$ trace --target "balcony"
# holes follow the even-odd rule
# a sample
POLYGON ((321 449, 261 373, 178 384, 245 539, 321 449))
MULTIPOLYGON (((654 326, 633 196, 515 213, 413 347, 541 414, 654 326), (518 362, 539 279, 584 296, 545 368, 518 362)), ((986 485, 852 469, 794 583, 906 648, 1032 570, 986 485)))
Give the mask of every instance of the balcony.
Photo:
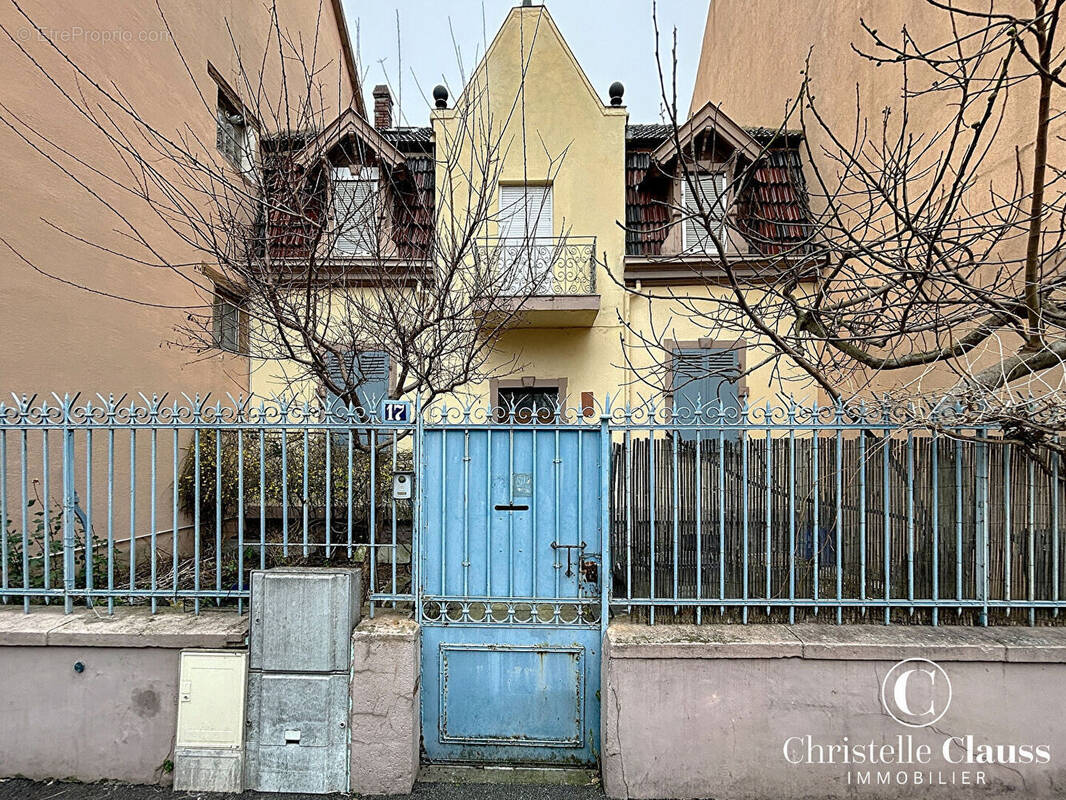
POLYGON ((599 310, 600 300, 596 287, 596 237, 570 237, 561 238, 538 238, 521 240, 491 239, 482 247, 482 257, 499 277, 499 301, 497 315, 514 315, 507 325, 525 328, 582 327, 591 326, 599 310))

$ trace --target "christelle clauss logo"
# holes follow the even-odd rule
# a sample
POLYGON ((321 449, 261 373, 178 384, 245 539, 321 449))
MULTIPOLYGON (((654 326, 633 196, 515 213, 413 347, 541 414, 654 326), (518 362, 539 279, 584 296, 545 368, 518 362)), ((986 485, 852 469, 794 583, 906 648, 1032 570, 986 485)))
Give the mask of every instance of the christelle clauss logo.
POLYGON ((952 690, 950 680, 945 670, 932 661, 922 658, 910 658, 896 663, 886 674, 881 685, 881 702, 886 712, 899 723, 908 727, 917 728, 927 727, 936 723, 946 714, 952 699, 952 690))
POLYGON ((908 658, 891 666, 880 681, 880 703, 883 710, 895 723, 916 730, 912 733, 893 731, 890 723, 883 736, 862 741, 845 735, 834 741, 810 735, 795 735, 785 739, 782 750, 786 762, 795 765, 818 766, 840 765, 847 770, 845 779, 848 785, 865 786, 905 785, 918 786, 981 786, 989 784, 989 768, 1004 767, 1016 775, 1020 766, 1039 766, 1051 763, 1051 746, 1046 743, 1027 742, 991 743, 978 733, 951 734, 936 727, 941 720, 948 729, 959 724, 959 720, 945 719, 953 700, 952 683, 945 669, 927 658, 908 658))

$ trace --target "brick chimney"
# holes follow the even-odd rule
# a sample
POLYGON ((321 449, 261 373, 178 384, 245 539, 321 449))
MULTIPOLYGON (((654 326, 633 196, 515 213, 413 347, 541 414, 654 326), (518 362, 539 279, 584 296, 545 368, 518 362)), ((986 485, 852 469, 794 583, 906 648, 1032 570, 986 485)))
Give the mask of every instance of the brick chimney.
POLYGON ((372 94, 374 99, 374 126, 379 129, 392 128, 392 116, 393 100, 389 88, 385 85, 378 85, 374 87, 372 94))

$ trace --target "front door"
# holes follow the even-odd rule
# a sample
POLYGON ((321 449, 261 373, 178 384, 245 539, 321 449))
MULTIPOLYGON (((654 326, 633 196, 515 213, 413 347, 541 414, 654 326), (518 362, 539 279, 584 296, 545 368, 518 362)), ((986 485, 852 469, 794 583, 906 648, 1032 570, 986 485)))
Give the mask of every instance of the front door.
POLYGON ((487 424, 481 426, 425 428, 422 452, 421 589, 423 741, 427 760, 441 762, 592 765, 598 755, 599 723, 601 531, 600 429, 589 425, 487 424))

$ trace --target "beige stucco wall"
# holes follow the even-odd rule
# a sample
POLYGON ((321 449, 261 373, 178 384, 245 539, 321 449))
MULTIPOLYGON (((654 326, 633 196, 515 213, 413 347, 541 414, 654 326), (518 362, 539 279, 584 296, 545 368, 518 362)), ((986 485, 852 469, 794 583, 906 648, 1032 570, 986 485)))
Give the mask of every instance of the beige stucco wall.
MULTIPOLYGON (((259 3, 200 1, 161 3, 165 22, 154 3, 125 1, 37 0, 21 4, 45 34, 38 33, 10 2, 0 7, 0 22, 18 44, 0 36, 0 59, 4 79, 3 118, 22 132, 0 124, 0 206, 3 210, 0 235, 8 246, 0 246, 0 400, 22 392, 53 404, 50 392, 80 394, 82 403, 109 392, 140 404, 137 393, 170 395, 168 403, 210 393, 223 401, 248 390, 248 361, 242 357, 190 351, 188 334, 180 330, 193 314, 201 325, 210 318, 212 287, 197 269, 204 257, 172 233, 145 201, 119 187, 131 185, 130 173, 106 139, 28 59, 31 55, 65 92, 76 89, 71 69, 43 36, 47 34, 85 73, 124 98, 159 135, 203 144, 207 163, 225 163, 214 147, 217 84, 208 73, 209 62, 239 95, 260 83, 266 95, 280 96, 281 85, 268 9, 259 3), (131 229, 142 237, 159 255, 130 242, 131 229), (262 82, 258 78, 264 51, 269 53, 262 82), (90 189, 115 208, 114 214, 90 194, 90 189), (35 130, 67 152, 34 136, 35 130), (152 266, 163 259, 177 268, 152 266), (146 260, 139 264, 115 252, 146 260)), ((300 0, 279 5, 280 25, 292 38, 311 42, 318 27, 318 62, 328 98, 347 106, 356 96, 344 53, 333 0, 300 0)), ((121 431, 116 437, 116 488, 128 497, 131 473, 136 475, 137 518, 131 526, 128 502, 114 502, 115 536, 120 549, 129 536, 149 538, 148 466, 151 450, 146 434, 137 439, 137 473, 131 469, 128 440, 121 431)), ((42 438, 32 434, 25 465, 30 489, 25 499, 16 493, 21 466, 15 447, 8 447, 8 508, 17 534, 22 505, 44 495, 42 438)), ((157 530, 171 530, 170 434, 160 437, 157 530)), ((98 437, 94 445, 94 530, 103 537, 107 464, 105 443, 98 437)), ((83 437, 76 441, 77 487, 83 507, 87 506, 83 437)), ((53 444, 50 495, 53 504, 60 498, 60 446, 53 444)), ((129 120, 104 104, 144 154, 152 154, 129 120)), ((210 204, 187 191, 201 213, 210 214, 210 204)), ((103 102, 86 86, 86 103, 103 102)))
MULTIPOLYGON (((0 248, 3 290, 0 294, 0 331, 5 345, 0 356, 0 390, 23 392, 216 392, 247 392, 248 366, 244 359, 214 354, 204 357, 179 346, 188 339, 177 329, 190 313, 203 314, 211 308, 206 283, 192 268, 170 269, 140 265, 99 249, 104 246, 153 259, 144 249, 132 248, 119 232, 125 224, 7 126, 0 127, 0 206, 5 210, 1 236, 30 262, 57 279, 44 277, 6 247, 0 248)), ((152 2, 59 0, 24 4, 29 14, 85 72, 106 84, 112 81, 149 124, 168 137, 185 133, 210 145, 214 144, 216 85, 206 70, 209 61, 240 94, 242 83, 236 51, 246 54, 246 71, 255 77, 265 49, 270 53, 268 9, 257 3, 200 1, 162 3, 166 25, 152 2)), ((144 203, 73 162, 75 158, 124 183, 127 172, 100 133, 84 120, 6 36, 0 49, 4 78, 4 118, 15 116, 69 150, 65 157, 27 131, 25 135, 99 193, 169 261, 175 264, 196 264, 202 259, 170 232, 144 203)), ((331 84, 324 98, 350 105, 355 93, 342 52, 338 21, 332 0, 301 0, 280 5, 281 25, 295 40, 311 41, 320 14, 318 63, 331 84)), ((0 9, 0 22, 66 91, 75 87, 69 68, 10 3, 0 9)), ((280 92, 276 65, 270 65, 264 84, 267 92, 280 92)))
MULTIPOLYGON (((786 4, 768 0, 716 0, 710 3, 691 107, 695 110, 712 101, 742 125, 800 128, 801 120, 795 111, 786 119, 786 109, 792 109, 806 72, 821 116, 846 142, 853 138, 857 114, 875 138, 879 134, 884 108, 892 108, 892 120, 898 121, 902 112, 900 71, 889 66, 878 66, 856 54, 851 46, 872 52, 870 36, 861 28, 860 19, 891 42, 897 42, 903 25, 924 46, 951 40, 947 15, 924 0, 831 0, 786 4)), ((1030 170, 1036 121, 1036 87, 1033 81, 1011 88, 1004 116, 994 142, 977 171, 977 190, 987 205, 989 186, 1010 197, 1015 186, 1017 159, 1030 170)), ((921 368, 869 376, 874 392, 905 386, 914 391, 932 390, 955 382, 955 370, 921 368)), ((910 130, 927 135, 950 121, 954 112, 942 94, 914 100, 910 110, 910 130)), ((1014 349, 1019 342, 1009 335, 970 356, 975 368, 1014 349)), ((1061 163, 1066 152, 1066 119, 1053 120, 1049 145, 1051 163, 1061 163)), ((815 154, 829 140, 808 115, 807 137, 815 154)), ((997 11, 1014 9, 1021 15, 1032 14, 1032 5, 1018 0, 997 1, 997 11)), ((930 76, 915 68, 909 77, 914 88, 930 76)), ((825 172, 832 178, 836 166, 824 161, 825 172)), ((1021 254, 1024 243, 1017 241, 1014 255, 1021 254)), ((1026 187, 1031 185, 1030 174, 1025 175, 1026 187)))

